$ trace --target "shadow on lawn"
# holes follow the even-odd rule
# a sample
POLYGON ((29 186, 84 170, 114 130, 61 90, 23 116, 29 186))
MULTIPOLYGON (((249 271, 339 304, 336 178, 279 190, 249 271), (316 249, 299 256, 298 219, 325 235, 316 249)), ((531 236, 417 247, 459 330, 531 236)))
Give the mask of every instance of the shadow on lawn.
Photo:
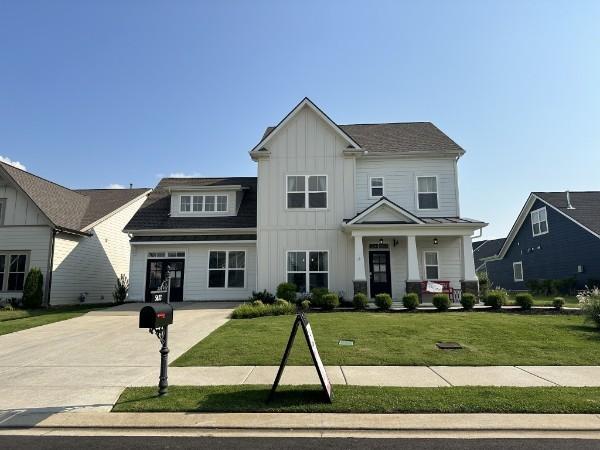
POLYGON ((560 326, 563 328, 575 332, 584 334, 586 338, 593 340, 600 340, 600 330, 595 326, 587 323, 583 323, 578 325, 572 324, 567 324, 560 326))

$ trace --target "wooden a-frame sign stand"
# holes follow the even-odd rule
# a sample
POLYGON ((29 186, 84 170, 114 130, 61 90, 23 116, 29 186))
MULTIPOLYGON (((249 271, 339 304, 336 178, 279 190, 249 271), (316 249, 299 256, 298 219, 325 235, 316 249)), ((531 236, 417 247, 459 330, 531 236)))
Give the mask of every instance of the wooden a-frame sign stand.
POLYGON ((267 400, 267 403, 273 399, 288 359, 299 325, 301 325, 309 348, 314 365, 316 369, 325 395, 330 404, 333 397, 332 387, 317 349, 311 327, 309 321, 303 313, 299 313, 296 317, 292 329, 282 360, 273 385, 267 400))

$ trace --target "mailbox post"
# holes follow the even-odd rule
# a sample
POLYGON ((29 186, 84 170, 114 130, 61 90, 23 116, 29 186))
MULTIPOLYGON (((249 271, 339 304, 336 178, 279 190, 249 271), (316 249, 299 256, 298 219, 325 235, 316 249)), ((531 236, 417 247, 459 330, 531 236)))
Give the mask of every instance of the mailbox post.
POLYGON ((161 356, 160 373, 158 389, 159 396, 166 395, 168 390, 168 378, 167 374, 168 364, 168 326, 173 323, 173 309, 171 305, 160 302, 157 302, 144 307, 140 310, 139 323, 139 327, 148 329, 151 334, 155 334, 161 343, 161 347, 160 352, 161 356))

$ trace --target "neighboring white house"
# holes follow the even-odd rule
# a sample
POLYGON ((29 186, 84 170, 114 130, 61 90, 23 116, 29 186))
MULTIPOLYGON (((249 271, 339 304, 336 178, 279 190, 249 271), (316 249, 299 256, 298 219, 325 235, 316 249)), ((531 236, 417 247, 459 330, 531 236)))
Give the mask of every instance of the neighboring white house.
POLYGON ((132 235, 132 254, 130 299, 142 300, 170 274, 175 278, 172 300, 242 300, 254 290, 266 289, 273 292, 281 281, 294 281, 303 292, 323 286, 349 296, 358 291, 371 295, 386 291, 398 300, 406 291, 421 292, 424 280, 439 281, 446 287, 472 291, 478 288, 473 259, 471 235, 487 223, 460 217, 457 162, 465 151, 430 122, 408 123, 337 125, 306 97, 275 127, 269 127, 260 141, 250 152, 251 159, 258 163, 257 178, 182 179, 164 178, 125 229, 132 235))
POLYGON ((86 303, 112 302, 112 292, 118 276, 129 273, 129 237, 121 230, 146 199, 149 189, 111 189, 71 190, 4 163, 0 163, 0 299, 17 299, 21 297, 25 278, 30 268, 38 267, 44 276, 44 302, 51 305, 78 303, 83 293, 86 303))

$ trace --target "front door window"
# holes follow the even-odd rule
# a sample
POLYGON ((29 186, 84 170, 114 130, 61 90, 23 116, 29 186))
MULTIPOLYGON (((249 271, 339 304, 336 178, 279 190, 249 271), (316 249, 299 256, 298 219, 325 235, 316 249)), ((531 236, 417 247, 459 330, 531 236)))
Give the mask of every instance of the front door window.
POLYGON ((149 259, 147 265, 146 292, 146 301, 150 301, 151 297, 150 292, 159 289, 163 282, 170 277, 170 302, 183 301, 184 260, 164 259, 149 259))
POLYGON ((391 280, 390 259, 390 255, 389 251, 371 251, 369 254, 370 284, 371 298, 380 293, 386 293, 391 295, 391 280))

